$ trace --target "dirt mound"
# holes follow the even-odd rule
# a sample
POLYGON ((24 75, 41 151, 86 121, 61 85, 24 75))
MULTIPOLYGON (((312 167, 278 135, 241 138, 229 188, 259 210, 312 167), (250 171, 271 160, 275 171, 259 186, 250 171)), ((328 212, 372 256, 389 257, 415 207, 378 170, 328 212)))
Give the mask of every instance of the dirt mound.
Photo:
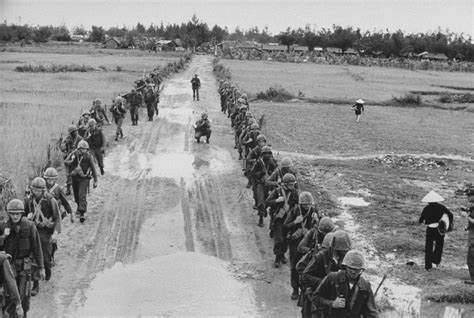
POLYGON ((430 170, 435 169, 446 166, 446 162, 439 160, 427 159, 415 156, 409 155, 398 156, 396 155, 385 155, 383 156, 377 157, 369 160, 370 163, 376 165, 382 165, 386 167, 397 169, 407 168, 415 170, 419 170, 421 169, 426 170, 430 170))

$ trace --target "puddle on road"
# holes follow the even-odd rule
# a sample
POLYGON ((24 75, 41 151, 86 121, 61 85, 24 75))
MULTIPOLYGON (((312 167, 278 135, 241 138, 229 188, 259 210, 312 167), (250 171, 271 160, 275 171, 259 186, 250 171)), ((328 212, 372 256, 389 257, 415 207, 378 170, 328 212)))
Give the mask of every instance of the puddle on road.
POLYGON ((342 205, 355 206, 362 206, 362 207, 370 205, 370 203, 366 202, 363 198, 359 197, 340 197, 338 198, 342 205))
POLYGON ((258 316, 258 311, 255 302, 255 295, 252 287, 234 278, 227 270, 228 263, 214 257, 192 252, 188 252, 156 257, 133 264, 125 265, 117 263, 110 269, 98 275, 93 281, 86 295, 87 299, 83 307, 76 316, 80 317, 101 316, 117 317, 166 316, 258 316))

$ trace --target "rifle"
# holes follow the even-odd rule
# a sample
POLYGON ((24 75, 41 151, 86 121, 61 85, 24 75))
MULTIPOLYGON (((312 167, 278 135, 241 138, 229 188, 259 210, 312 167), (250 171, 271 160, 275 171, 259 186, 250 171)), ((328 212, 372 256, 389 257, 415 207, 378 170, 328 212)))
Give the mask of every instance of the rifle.
POLYGON ((380 288, 387 277, 387 274, 384 274, 384 275, 376 290, 374 294, 374 299, 377 294, 380 288))

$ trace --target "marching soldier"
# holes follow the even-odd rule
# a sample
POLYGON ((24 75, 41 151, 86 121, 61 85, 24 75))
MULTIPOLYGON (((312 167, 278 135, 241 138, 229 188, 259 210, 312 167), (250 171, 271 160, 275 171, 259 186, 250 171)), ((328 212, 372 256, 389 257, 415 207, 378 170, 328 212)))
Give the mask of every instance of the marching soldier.
POLYGON ((3 284, 4 288, 3 293, 2 313, 1 317, 17 317, 21 318, 24 317, 24 313, 18 288, 15 278, 11 263, 11 256, 3 251, 0 251, 0 280, 3 284))
POLYGON ((60 214, 62 220, 68 213, 71 217, 71 221, 73 222, 73 218, 72 209, 63 190, 56 181, 58 177, 58 173, 56 169, 52 167, 45 169, 43 176, 46 182, 46 188, 47 192, 53 196, 56 200, 58 204, 60 214))
POLYGON ((154 108, 157 103, 156 97, 152 87, 150 86, 149 86, 145 93, 144 100, 147 108, 148 120, 149 121, 153 121, 154 112, 155 108, 154 108))
MULTIPOLYGON (((43 257, 43 261, 45 272, 45 279, 49 281, 52 273, 51 269, 52 265, 52 239, 61 233, 61 218, 59 214, 58 202, 46 191, 46 183, 43 178, 37 177, 31 183, 31 195, 25 199, 25 213, 28 219, 34 223, 38 231, 40 238, 43 257)), ((35 296, 39 291, 39 279, 33 275, 33 288, 30 295, 35 296)))
POLYGON ((78 133, 82 138, 86 134, 88 126, 87 127, 88 122, 91 118, 91 116, 90 112, 86 110, 87 111, 84 111, 80 119, 79 120, 77 125, 78 129, 78 133))
POLYGON ((197 121, 196 122, 194 126, 195 130, 195 138, 198 143, 200 143, 200 140, 202 136, 206 136, 206 143, 209 144, 209 140, 212 132, 209 119, 208 120, 208 115, 205 113, 203 113, 201 119, 197 121))
POLYGON ((267 214, 265 203, 268 195, 268 191, 265 187, 265 181, 268 176, 278 167, 272 156, 272 152, 270 146, 266 146, 262 148, 261 157, 256 162, 251 171, 251 175, 253 180, 253 192, 254 196, 255 204, 257 208, 259 218, 258 222, 258 226, 263 228, 263 219, 267 214))
POLYGON ((195 74, 193 78, 191 80, 193 95, 193 100, 195 100, 199 101, 199 90, 201 86, 201 82, 199 78, 198 79, 198 74, 195 74))
POLYGON ((89 152, 93 155, 97 162, 100 169, 101 175, 104 175, 105 171, 104 170, 104 166, 103 157, 105 152, 106 140, 105 135, 102 129, 98 127, 95 120, 91 119, 88 123, 88 132, 85 139, 88 143, 90 148, 89 152))
POLYGON ((342 263, 344 269, 337 272, 331 272, 322 280, 313 296, 315 300, 317 309, 325 314, 323 317, 332 317, 336 318, 343 317, 355 317, 374 318, 378 316, 375 304, 373 292, 370 283, 361 276, 365 268, 365 260, 361 252, 355 250, 351 250, 346 254, 342 263))
MULTIPOLYGON (((76 149, 79 142, 84 139, 78 134, 78 129, 76 125, 72 125, 68 127, 68 135, 63 140, 61 144, 61 148, 64 154, 63 159, 66 159, 69 154, 76 149)), ((67 188, 66 191, 66 195, 71 195, 71 187, 72 181, 70 172, 70 168, 65 161, 65 166, 67 182, 66 184, 67 188)))
POLYGON ((298 192, 295 188, 296 178, 290 174, 285 174, 280 185, 270 193, 266 201, 267 206, 270 207, 270 214, 272 218, 271 225, 271 236, 273 236, 274 242, 274 248, 275 260, 274 265, 277 269, 281 264, 288 262, 284 255, 287 249, 287 243, 284 231, 283 224, 289 210, 293 208, 299 202, 299 196, 298 192))
POLYGON ((97 173, 91 156, 88 152, 89 146, 86 141, 82 140, 78 145, 78 149, 74 151, 64 160, 70 165, 72 180, 72 186, 74 194, 74 198, 77 205, 77 209, 76 214, 79 215, 81 223, 85 222, 85 214, 87 211, 87 195, 91 178, 94 178, 93 187, 97 188, 97 173))
MULTIPOLYGON (((286 173, 290 173, 295 176, 295 179, 297 177, 297 173, 295 169, 293 167, 293 163, 291 159, 287 157, 283 158, 280 165, 281 167, 277 168, 272 174, 266 181, 266 183, 269 188, 269 189, 273 189, 278 186, 278 184, 282 182, 281 181, 283 177, 286 173)), ((296 187, 298 187, 298 184, 296 184, 296 187)))
MULTIPOLYGON (((12 256, 13 269, 20 296, 22 308, 25 315, 29 311, 30 305, 31 283, 31 271, 33 262, 37 265, 40 279, 45 279, 44 262, 40 239, 38 232, 34 224, 23 216, 25 211, 23 201, 16 199, 12 199, 7 205, 6 209, 8 216, 8 222, 0 224, 0 244, 5 252, 12 256)), ((17 313, 21 312, 17 307, 17 313)))
POLYGON ((134 89, 132 89, 130 93, 126 96, 127 101, 130 106, 130 113, 132 122, 132 126, 135 125, 135 127, 138 123, 138 110, 140 106, 142 103, 142 95, 139 93, 134 89))
POLYGON ((119 94, 115 100, 110 110, 112 113, 113 118, 115 123, 117 127, 116 132, 116 136, 115 140, 118 141, 119 135, 121 139, 122 137, 123 139, 123 132, 122 127, 123 121, 125 117, 126 110, 124 106, 124 100, 119 94))
POLYGON ((296 300, 299 296, 300 284, 299 279, 299 275, 296 269, 296 265, 303 255, 298 252, 298 246, 306 233, 313 228, 313 223, 315 219, 318 219, 319 213, 314 206, 314 199, 310 192, 300 192, 298 204, 293 207, 288 213, 284 222, 283 227, 287 233, 287 239, 289 248, 291 285, 293 289, 291 296, 291 299, 296 300), (317 218, 314 218, 314 214, 316 214, 317 218))
POLYGON ((98 98, 95 98, 93 102, 92 107, 90 111, 91 115, 91 118, 93 118, 96 120, 98 124, 103 125, 104 121, 105 120, 109 126, 110 122, 107 116, 105 109, 102 105, 102 101, 98 98))
POLYGON ((314 217, 320 220, 314 220, 313 224, 313 228, 307 232, 301 241, 298 246, 298 251, 304 254, 312 250, 316 253, 321 245, 324 238, 331 232, 335 231, 336 227, 333 222, 331 218, 327 216, 322 216, 315 214, 314 217))

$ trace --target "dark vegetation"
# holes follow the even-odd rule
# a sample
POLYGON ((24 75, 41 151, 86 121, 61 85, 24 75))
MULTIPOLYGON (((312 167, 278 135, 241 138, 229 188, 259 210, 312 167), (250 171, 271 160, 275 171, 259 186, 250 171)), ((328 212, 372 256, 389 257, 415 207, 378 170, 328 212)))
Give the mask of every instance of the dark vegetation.
MULTIPOLYGON (((308 27, 295 29, 289 29, 274 36, 269 33, 267 28, 260 29, 255 27, 244 31, 237 27, 233 32, 229 32, 227 28, 216 25, 211 27, 194 16, 187 23, 175 24, 152 24, 147 27, 140 23, 130 29, 123 27, 112 27, 105 29, 100 26, 92 26, 91 30, 86 30, 83 26, 76 27, 71 31, 64 26, 38 26, 7 24, 0 24, 0 42, 42 43, 50 41, 70 41, 79 36, 86 41, 102 43, 107 37, 125 38, 125 47, 136 46, 146 38, 181 39, 184 48, 194 48, 206 43, 219 43, 225 40, 234 41, 255 41, 261 43, 279 42, 284 45, 290 46, 294 44, 308 46, 311 51, 315 47, 336 47, 345 51, 349 48, 353 48, 365 54, 377 54, 383 57, 402 57, 427 51, 433 53, 443 53, 451 59, 474 61, 474 45, 470 36, 452 33, 448 30, 413 34, 406 34, 400 30, 392 33, 385 31, 368 31, 364 32, 359 28, 345 27, 335 25, 330 29, 312 29, 308 27)), ((142 49, 151 49, 145 45, 142 49)))
POLYGON ((257 93, 256 98, 258 99, 270 101, 281 102, 287 101, 295 98, 296 97, 284 88, 280 86, 273 86, 269 88, 264 92, 262 92, 257 93))
MULTIPOLYGON (((96 69, 90 66, 73 64, 67 65, 33 65, 27 64, 29 65, 18 66, 14 69, 18 72, 42 73, 50 73, 71 72, 86 72, 95 71, 96 69)), ((106 70, 104 66, 102 70, 106 70)))

